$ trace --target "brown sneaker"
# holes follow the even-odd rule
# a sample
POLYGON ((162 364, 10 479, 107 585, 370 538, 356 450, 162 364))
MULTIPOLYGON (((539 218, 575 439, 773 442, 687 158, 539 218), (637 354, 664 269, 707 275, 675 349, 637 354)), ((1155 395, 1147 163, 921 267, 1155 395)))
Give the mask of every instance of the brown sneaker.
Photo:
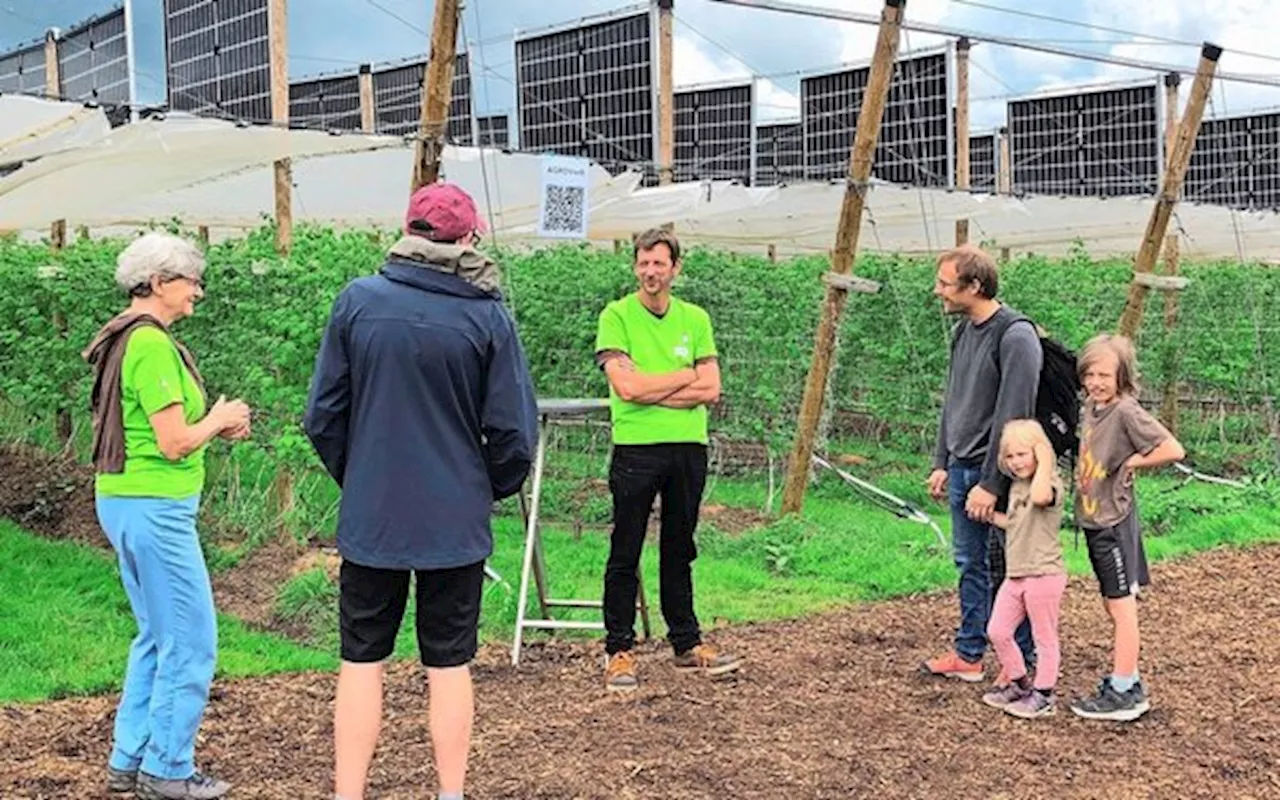
POLYGON ((628 650, 616 653, 608 658, 605 670, 605 682, 607 691, 614 692, 624 692, 635 691, 638 687, 637 666, 636 659, 632 652, 628 650))
POLYGON ((957 679, 969 683, 981 682, 985 676, 981 662, 969 662, 960 657, 955 651, 950 651, 940 656, 926 661, 922 665, 922 670, 932 675, 957 679))
POLYGON ((738 656, 722 653, 712 646, 707 644, 699 644, 687 651, 675 654, 674 661, 675 667, 680 670, 702 670, 706 675, 714 677, 733 672, 740 668, 742 661, 738 656))

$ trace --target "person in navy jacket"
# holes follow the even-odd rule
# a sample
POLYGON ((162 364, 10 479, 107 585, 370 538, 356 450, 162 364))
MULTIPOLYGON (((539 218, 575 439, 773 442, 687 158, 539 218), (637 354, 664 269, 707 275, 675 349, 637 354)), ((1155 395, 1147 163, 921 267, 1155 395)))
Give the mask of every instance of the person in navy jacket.
POLYGON ((337 297, 320 347, 304 421, 305 430, 326 469, 342 488, 337 540, 341 555, 340 584, 341 665, 335 712, 335 791, 342 800, 361 800, 381 725, 382 663, 391 655, 407 601, 411 573, 416 576, 416 633, 429 684, 430 722, 442 798, 462 797, 474 709, 469 663, 475 656, 485 561, 494 549, 490 521, 493 502, 517 493, 529 472, 536 440, 536 401, 526 360, 514 323, 502 302, 496 265, 475 249, 482 227, 473 199, 454 185, 437 182, 412 194, 404 233, 378 274, 352 281, 337 297))

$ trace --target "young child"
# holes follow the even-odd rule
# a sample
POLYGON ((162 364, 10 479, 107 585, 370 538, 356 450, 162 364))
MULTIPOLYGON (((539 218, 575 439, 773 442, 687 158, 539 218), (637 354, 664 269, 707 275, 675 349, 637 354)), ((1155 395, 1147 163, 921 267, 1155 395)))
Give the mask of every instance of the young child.
POLYGON ((1149 710, 1150 703, 1138 673, 1139 633, 1136 597, 1140 587, 1150 583, 1133 490, 1135 470, 1160 467, 1183 459, 1185 450, 1169 431, 1139 405, 1135 352, 1132 343, 1125 337, 1102 335, 1090 340, 1080 355, 1079 372, 1086 395, 1082 417, 1081 449, 1077 466, 1076 523, 1085 531, 1089 556, 1114 628, 1113 673, 1102 680, 1095 695, 1072 703, 1073 713, 1089 719, 1133 721, 1149 710))
POLYGON ((982 701, 1017 717, 1029 719, 1054 714, 1056 704, 1054 690, 1060 666, 1060 649, 1058 631, 1060 608, 1067 581, 1059 533, 1063 514, 1063 484, 1057 472, 1055 453, 1041 425, 1033 419, 1016 419, 1006 424, 1000 440, 999 466, 1014 479, 1009 493, 1007 513, 997 513, 992 522, 1005 531, 1006 576, 997 593, 987 632, 1009 684, 986 693, 982 701), (1030 619, 1037 659, 1034 682, 1028 674, 1023 655, 1015 640, 1015 632, 1025 618, 1030 619))

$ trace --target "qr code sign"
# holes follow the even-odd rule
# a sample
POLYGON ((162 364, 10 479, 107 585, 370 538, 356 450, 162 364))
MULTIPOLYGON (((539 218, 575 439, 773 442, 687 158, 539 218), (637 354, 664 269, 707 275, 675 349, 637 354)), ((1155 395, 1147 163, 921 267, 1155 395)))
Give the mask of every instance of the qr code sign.
POLYGON ((550 235, 585 236, 587 227, 585 203, 586 194, 585 189, 581 187, 549 184, 545 186, 543 218, 543 230, 550 235))

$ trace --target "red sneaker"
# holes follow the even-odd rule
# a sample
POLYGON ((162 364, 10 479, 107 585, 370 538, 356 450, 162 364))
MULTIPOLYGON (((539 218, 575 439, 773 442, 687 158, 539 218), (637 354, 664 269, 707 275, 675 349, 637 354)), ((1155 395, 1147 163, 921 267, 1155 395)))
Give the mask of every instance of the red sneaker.
POLYGON ((950 651, 942 655, 924 662, 921 667, 925 672, 937 676, 952 678, 971 683, 981 682, 984 678, 984 670, 981 662, 969 662, 960 657, 955 651, 950 651))

